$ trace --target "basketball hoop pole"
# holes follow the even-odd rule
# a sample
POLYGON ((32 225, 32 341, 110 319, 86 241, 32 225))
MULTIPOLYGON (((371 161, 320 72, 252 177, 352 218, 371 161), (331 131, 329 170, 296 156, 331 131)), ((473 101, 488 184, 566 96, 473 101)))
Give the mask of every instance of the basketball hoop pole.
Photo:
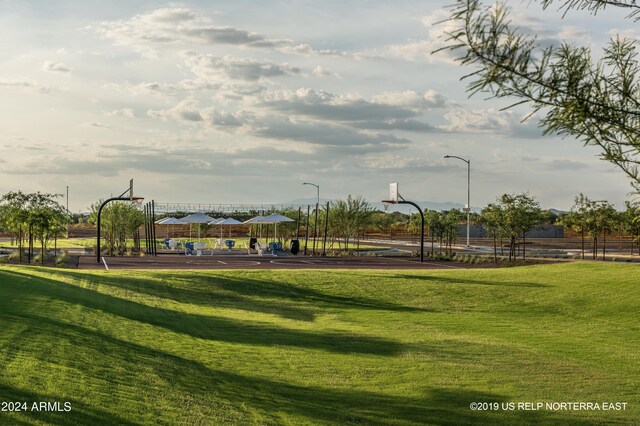
POLYGON ((97 263, 100 263, 101 253, 101 214, 103 209, 109 202, 116 201, 135 201, 144 200, 144 197, 133 197, 133 178, 130 182, 130 187, 118 197, 113 197, 106 200, 101 204, 98 210, 97 219, 97 227, 96 250, 96 257, 97 263), (128 193, 130 193, 128 197, 123 196, 128 193))
POLYGON ((405 200, 398 192, 397 196, 397 200, 383 200, 383 203, 388 204, 408 204, 414 206, 418 211, 420 215, 421 219, 421 228, 420 251, 420 262, 424 262, 424 215, 421 208, 414 202, 405 200))

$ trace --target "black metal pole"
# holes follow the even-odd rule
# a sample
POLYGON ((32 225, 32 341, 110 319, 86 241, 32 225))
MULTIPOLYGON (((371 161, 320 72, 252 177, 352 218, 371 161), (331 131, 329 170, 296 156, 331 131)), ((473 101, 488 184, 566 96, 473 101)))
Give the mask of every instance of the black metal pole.
POLYGON ((310 205, 308 205, 306 220, 305 233, 305 242, 304 255, 307 255, 308 235, 309 233, 309 223, 310 209, 310 205))
POLYGON ((155 217, 155 202, 153 199, 151 202, 151 215, 152 215, 151 219, 152 233, 153 241, 152 245, 153 249, 153 255, 157 257, 157 242, 156 238, 155 217))
POLYGON ((420 262, 424 262, 424 217, 423 213, 421 209, 416 203, 409 201, 407 201, 403 199, 398 201, 399 204, 408 204, 413 206, 417 208, 419 213, 420 213, 421 219, 421 232, 420 253, 420 262))
POLYGON ((314 228, 313 234, 314 238, 313 245, 313 254, 315 257, 316 253, 316 249, 317 231, 317 225, 318 217, 319 203, 316 203, 315 213, 314 228))
POLYGON ((323 242, 323 251, 322 255, 326 257, 326 244, 328 231, 328 227, 329 211, 330 204, 328 201, 327 203, 325 215, 325 226, 323 242))
POLYGON ((148 204, 147 202, 144 206, 145 224, 145 252, 146 254, 150 254, 150 239, 149 241, 150 229, 149 219, 148 208, 148 204))
POLYGON ((298 215, 297 226, 296 239, 300 238, 299 237, 299 232, 301 217, 301 207, 299 207, 298 215))

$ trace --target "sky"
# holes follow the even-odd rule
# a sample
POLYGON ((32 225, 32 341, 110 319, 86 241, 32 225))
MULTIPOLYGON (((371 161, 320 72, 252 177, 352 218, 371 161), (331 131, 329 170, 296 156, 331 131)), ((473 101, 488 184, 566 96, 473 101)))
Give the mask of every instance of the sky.
MULTIPOLYGON (((632 188, 623 173, 597 157, 600 151, 573 139, 542 135, 535 116, 522 123, 527 110, 502 110, 510 101, 467 96, 461 77, 472 70, 460 67, 448 53, 432 54, 442 43, 443 24, 433 25, 447 16, 447 1, 192 1, 173 3, 149 1, 0 1, 0 193, 17 190, 63 193, 68 185, 70 211, 84 210, 97 200, 122 193, 133 177, 136 195, 166 203, 280 203, 316 196, 316 188, 301 183, 317 183, 322 199, 344 199, 351 193, 375 202, 387 198, 389 182, 398 182, 400 194, 409 200, 466 203, 466 163, 442 158, 449 154, 471 159, 471 206, 482 207, 504 193, 530 193, 546 208, 569 209, 578 193, 612 202, 620 209, 632 188)), ((600 49, 615 34, 637 37, 633 23, 614 10, 599 14, 571 13, 563 19, 555 10, 542 11, 535 3, 509 1, 514 23, 549 44, 562 39, 600 49)))

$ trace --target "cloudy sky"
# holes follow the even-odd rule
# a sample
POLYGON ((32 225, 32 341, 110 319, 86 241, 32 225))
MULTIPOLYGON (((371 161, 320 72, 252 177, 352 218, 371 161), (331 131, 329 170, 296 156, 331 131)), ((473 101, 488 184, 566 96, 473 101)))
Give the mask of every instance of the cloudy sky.
MULTIPOLYGON (((336 199, 357 193, 374 202, 386 197, 389 182, 398 182, 406 199, 465 203, 466 194, 466 164, 442 158, 446 153, 472 159, 472 206, 483 206, 505 192, 527 192, 537 197, 544 207, 569 208, 575 195, 582 191, 593 199, 608 199, 620 208, 631 188, 623 174, 597 158, 598 151, 574 140, 542 136, 535 119, 520 123, 526 110, 500 111, 508 102, 468 98, 459 77, 470 71, 453 64, 448 54, 432 55, 444 26, 432 25, 445 16, 447 1, 194 1, 175 3, 148 1, 0 1, 0 64, 0 193, 12 190, 59 192, 70 186, 70 209, 80 211, 99 198, 121 193, 134 177, 137 193, 161 202, 244 203, 276 203, 315 196, 315 188, 301 184, 307 181, 321 185, 321 198, 336 199)), ((560 21, 554 11, 541 12, 535 5, 511 1, 515 22, 550 43, 562 38, 599 48, 616 32, 635 37, 634 24, 619 13, 607 12, 596 17, 575 13, 560 21)))

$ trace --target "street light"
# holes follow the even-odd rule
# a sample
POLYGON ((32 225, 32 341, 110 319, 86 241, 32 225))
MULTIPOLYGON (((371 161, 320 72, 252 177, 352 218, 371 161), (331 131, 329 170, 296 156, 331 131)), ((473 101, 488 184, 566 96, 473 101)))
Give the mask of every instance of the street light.
POLYGON ((464 209, 467 214, 466 239, 466 248, 470 247, 470 239, 469 241, 470 235, 470 159, 468 160, 458 156, 446 155, 444 157, 445 159, 452 158, 458 159, 467 163, 467 204, 464 209))
POLYGON ((314 232, 313 251, 313 255, 315 255, 316 244, 317 234, 317 221, 318 217, 319 201, 319 185, 312 183, 306 182, 302 184, 304 185, 308 185, 315 186, 317 190, 317 202, 315 211, 314 232))

